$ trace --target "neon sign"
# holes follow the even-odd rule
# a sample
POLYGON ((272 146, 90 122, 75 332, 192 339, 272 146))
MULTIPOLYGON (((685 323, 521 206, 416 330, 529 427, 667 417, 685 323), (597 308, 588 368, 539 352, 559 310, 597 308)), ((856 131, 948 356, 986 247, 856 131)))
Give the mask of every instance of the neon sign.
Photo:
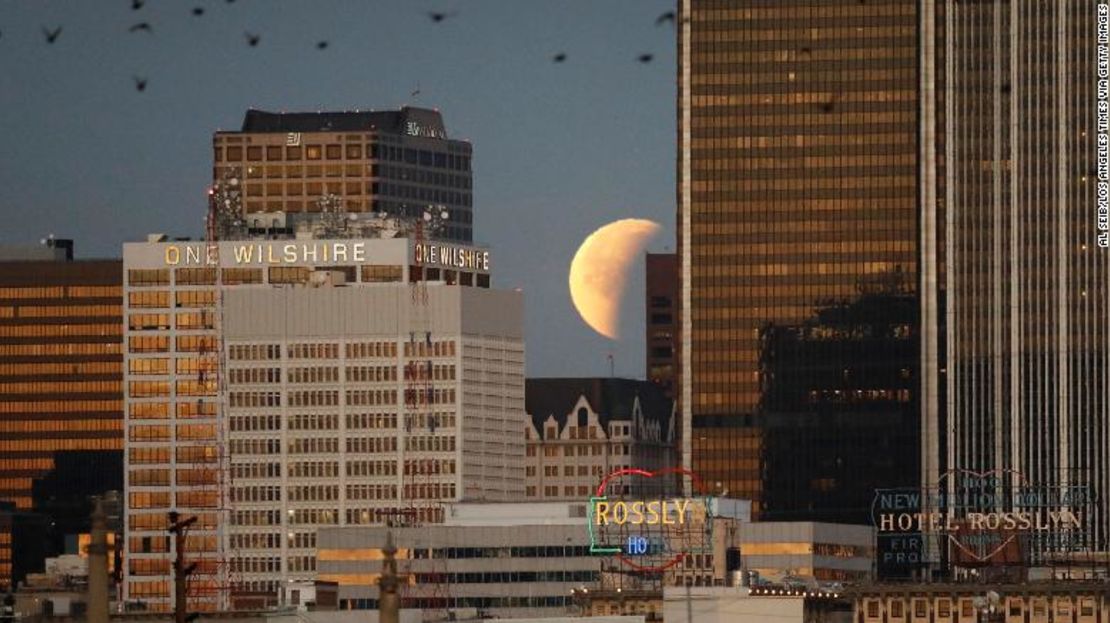
POLYGON ((613 556, 624 565, 643 572, 659 573, 677 564, 690 554, 712 552, 712 498, 703 494, 700 478, 685 468, 672 468, 653 472, 630 468, 616 471, 604 478, 589 501, 587 517, 592 553, 613 556), (680 490, 691 490, 696 494, 689 497, 674 495, 680 490))

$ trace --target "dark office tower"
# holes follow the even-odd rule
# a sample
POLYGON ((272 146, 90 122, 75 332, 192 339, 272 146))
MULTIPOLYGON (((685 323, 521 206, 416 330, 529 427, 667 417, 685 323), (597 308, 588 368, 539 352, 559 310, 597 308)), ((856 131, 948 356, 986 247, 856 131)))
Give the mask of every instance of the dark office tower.
POLYGON ((1098 500, 1090 520, 1092 546, 1105 551, 1110 528, 1105 507, 1110 496, 1110 249, 1099 248, 1096 200, 1096 3, 1077 0, 952 2, 922 1, 922 80, 936 96, 923 98, 922 191, 923 290, 923 473, 930 487, 948 470, 1014 470, 1033 486, 1089 486, 1098 500))
MULTIPOLYGON (((853 304, 871 284, 900 279, 898 297, 917 295, 917 216, 918 0, 680 0, 679 39, 678 216, 681 298, 679 403, 684 421, 682 450, 686 462, 706 480, 735 496, 753 498, 755 513, 795 509, 764 509, 765 468, 774 469, 785 457, 768 457, 766 429, 784 422, 783 410, 809 412, 813 426, 832 425, 836 413, 814 403, 779 405, 766 392, 771 383, 762 370, 764 328, 809 323, 826 307, 853 304)), ((818 397, 827 389, 825 374, 801 368, 790 375, 818 397)), ((815 476, 806 486, 830 495, 856 485, 846 473, 831 482, 815 476)), ((858 342, 842 338, 843 353, 824 353, 825 364, 869 356, 858 342)), ((894 414, 887 423, 896 428, 913 409, 913 396, 897 405, 878 397, 894 414)), ((859 471, 879 452, 861 444, 847 449, 859 471)), ((881 326, 893 325, 899 301, 890 300, 890 316, 866 320, 881 326)), ((882 449, 908 462, 917 454, 914 447, 882 449)), ((880 392, 899 391, 901 381, 891 387, 866 387, 880 392)), ((867 508, 855 509, 861 520, 867 519, 867 508)), ((917 360, 905 362, 915 376, 917 360)), ((863 392, 859 401, 882 395, 863 392)), ((860 404, 845 408, 858 413, 860 404)))
POLYGON ((646 328, 645 355, 647 380, 659 386, 668 398, 674 400, 675 359, 677 355, 678 299, 677 257, 674 253, 662 254, 647 253, 646 257, 645 302, 646 328))
MULTIPOLYGON (((472 148, 470 142, 448 139, 441 115, 435 110, 406 107, 396 111, 299 113, 276 113, 248 110, 240 132, 217 132, 214 136, 214 182, 235 178, 243 185, 243 227, 249 235, 286 235, 312 222, 331 219, 368 219, 380 214, 421 218, 428 208, 449 213, 445 227, 429 236, 461 242, 472 242, 473 216, 471 160, 472 148)), ((335 237, 335 232, 322 232, 323 237, 335 237)))
POLYGON ((86 470, 119 469, 122 446, 122 321, 121 262, 117 260, 72 260, 72 241, 50 240, 43 247, 0 247, 0 500, 12 502, 21 511, 32 509, 32 481, 53 471, 56 451, 89 450, 86 470))

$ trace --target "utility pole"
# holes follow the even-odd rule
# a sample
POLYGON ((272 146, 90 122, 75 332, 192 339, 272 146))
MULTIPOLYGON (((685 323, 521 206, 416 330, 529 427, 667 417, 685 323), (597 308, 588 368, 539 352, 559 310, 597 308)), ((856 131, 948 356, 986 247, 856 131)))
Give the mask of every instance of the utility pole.
POLYGON ((175 558, 173 564, 175 591, 174 617, 175 623, 188 623, 198 618, 199 613, 187 614, 187 579, 195 571, 196 563, 186 565, 184 560, 186 538, 189 527, 197 521, 197 516, 192 516, 186 519, 182 519, 177 511, 169 511, 168 516, 170 524, 167 530, 174 535, 175 543, 175 558))

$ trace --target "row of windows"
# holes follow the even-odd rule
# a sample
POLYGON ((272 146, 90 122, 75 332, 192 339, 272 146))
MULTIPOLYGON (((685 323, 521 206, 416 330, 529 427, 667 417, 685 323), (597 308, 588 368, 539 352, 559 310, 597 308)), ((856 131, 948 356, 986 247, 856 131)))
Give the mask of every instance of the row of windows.
POLYGON ((289 524, 298 525, 337 525, 339 516, 338 509, 302 508, 304 509, 290 509, 289 516, 289 524))
POLYGON ((229 450, 232 455, 264 455, 279 454, 281 451, 281 442, 277 439, 233 439, 229 441, 229 450))
POLYGON ((290 478, 325 478, 338 477, 339 473, 339 461, 296 461, 287 465, 287 473, 290 478))
MULTIPOLYGON (((333 454, 339 452, 339 440, 335 438, 314 438, 297 439, 289 440, 287 448, 289 454, 333 454)), ((348 447, 350 444, 351 439, 348 439, 348 447)))
POLYGON ((345 353, 347 359, 385 358, 392 358, 397 356, 397 344, 393 342, 361 342, 357 343, 349 343, 345 345, 345 353))
POLYGON ((431 500, 454 499, 456 490, 454 483, 420 483, 418 484, 408 484, 404 485, 404 497, 408 500, 431 500))
POLYGON ((87 305, 53 305, 49 306, 31 305, 0 306, 0 317, 7 318, 79 318, 83 319, 95 317, 107 317, 118 320, 122 315, 122 304, 89 304, 87 305))
MULTIPOLYGON (((389 405, 396 404, 397 400, 397 391, 390 389, 377 389, 375 390, 346 390, 345 395, 347 405, 389 405)), ((324 406, 336 405, 338 398, 338 392, 303 392, 306 394, 330 394, 329 398, 334 397, 336 402, 318 403, 324 406)), ((453 389, 451 392, 451 400, 453 403, 453 389)), ((297 392, 291 392, 291 399, 297 392)), ((299 404, 292 402, 291 400, 291 404, 299 404)))
MULTIPOLYGON (((385 382, 397 380, 397 370, 395 366, 360 366, 358 367, 347 367, 345 370, 345 378, 347 382, 385 382)), ((450 377, 454 379, 453 369, 450 377)))
POLYGON ((231 345, 228 349, 229 358, 233 360, 277 360, 281 358, 281 350, 280 345, 272 344, 267 345, 231 345))
POLYGON ((456 448, 456 440, 455 436, 419 436, 407 436, 404 438, 406 451, 424 451, 441 452, 454 451, 456 448))
POLYGON ((392 430, 397 428, 397 415, 393 413, 348 413, 346 416, 346 423, 347 429, 383 429, 392 430))
POLYGON ((288 421, 288 430, 338 430, 339 415, 335 414, 297 414, 289 416, 288 421))
MULTIPOLYGON (((542 497, 551 497, 555 498, 564 497, 584 497, 590 495, 592 490, 591 486, 564 486, 561 496, 557 485, 547 485, 543 487, 543 493, 542 497)), ((525 497, 537 497, 538 486, 525 486, 525 497)))
POLYGON ((274 526, 281 525, 281 510, 233 510, 231 513, 231 521, 233 525, 242 526, 274 526))
POLYGON ((542 456, 550 457, 565 456, 602 456, 609 449, 613 449, 609 454, 617 454, 616 448, 620 447, 624 454, 629 454, 627 444, 615 444, 611 446, 604 443, 597 444, 555 445, 546 445, 530 444, 526 446, 526 456, 537 456, 539 453, 537 448, 543 448, 542 456))
POLYGON ((92 362, 56 363, 52 362, 38 363, 0 363, 0 377, 27 376, 33 376, 39 378, 51 375, 79 376, 86 375, 108 375, 119 376, 123 370, 120 361, 94 361, 92 362))
POLYGON ((404 343, 404 357, 421 357, 436 356, 453 357, 456 353, 455 341, 430 341, 430 336, 425 335, 426 339, 421 341, 413 338, 409 341, 404 343))
POLYGON ((104 343, 42 344, 0 344, 0 356, 6 357, 19 356, 64 356, 87 355, 119 355, 122 351, 122 344, 118 341, 104 343))
POLYGON ((274 485, 268 485, 266 486, 247 486, 231 487, 230 495, 232 502, 268 502, 281 500, 281 487, 274 485))
POLYGON ((281 392, 251 392, 233 391, 229 393, 229 405, 232 407, 272 407, 281 406, 281 392))
MULTIPOLYGON (((139 291, 128 293, 128 304, 130 308, 170 308, 170 291, 139 291)), ((211 290, 184 290, 176 292, 176 307, 212 307, 215 302, 215 292, 211 290)))
MULTIPOLYGON (((341 194, 345 188, 352 194, 362 194, 362 187, 370 194, 390 193, 385 187, 386 181, 406 181, 411 183, 466 190, 472 189, 472 179, 466 175, 459 175, 404 166, 351 163, 346 165, 334 164, 307 164, 248 166, 245 171, 247 196, 261 196, 259 189, 264 187, 268 195, 280 197, 282 187, 295 186, 300 194, 307 185, 309 194, 320 195, 328 193, 341 194), (310 182, 303 184, 306 179, 323 178, 344 178, 333 182, 310 182), (293 184, 283 185, 280 180, 292 180, 293 184), (383 178, 379 180, 368 181, 368 178, 383 178), (268 180, 265 184, 261 183, 263 179, 268 180)), ((214 175, 219 178, 229 174, 238 176, 243 172, 241 168, 232 166, 222 167, 213 168, 214 175)))
POLYGON ((228 371, 228 379, 230 384, 250 384, 281 383, 281 372, 280 368, 233 368, 228 371))
POLYGON ((305 344, 291 344, 287 346, 287 357, 291 359, 337 359, 339 355, 339 348, 337 344, 331 343, 309 343, 305 344))
MULTIPOLYGON (((179 352, 191 352, 210 353, 215 352, 217 345, 217 338, 213 335, 178 335, 175 341, 175 349, 179 352)), ((128 337, 128 350, 132 353, 159 352, 169 352, 169 336, 153 336, 133 335, 128 337)))
POLYGON ((248 556, 246 557, 233 557, 231 560, 231 571, 235 573, 276 573, 281 571, 281 558, 276 556, 248 556))
POLYGON ((287 489, 289 501, 333 501, 339 499, 339 490, 338 485, 300 485, 296 486, 291 486, 287 489))
MULTIPOLYGON (((165 513, 158 512, 142 514, 130 514, 128 518, 128 524, 131 531, 153 531, 159 533, 159 536, 165 534, 167 526, 167 519, 165 513)), ((197 517, 197 521, 192 525, 192 530, 214 530, 217 525, 217 518, 216 513, 198 512, 191 514, 197 517)))
MULTIPOLYGON (((127 428, 129 440, 140 442, 165 441, 170 440, 171 427, 163 425, 133 425, 127 428)), ((175 440, 180 441, 207 441, 216 439, 216 429, 214 424, 188 424, 176 426, 175 440)))
POLYGON ((36 299, 59 298, 65 296, 63 287, 57 286, 53 287, 6 287, 0 288, 0 299, 36 299))
POLYGON ((105 438, 83 439, 28 439, 0 440, 0 454, 16 452, 23 453, 33 453, 78 450, 121 450, 122 443, 116 434, 108 433, 105 438))
POLYGON ((397 485, 365 484, 348 484, 346 487, 346 495, 347 499, 356 500, 389 500, 396 499, 398 490, 397 485))
MULTIPOLYGON (((214 379, 210 380, 179 379, 174 383, 177 396, 216 396, 217 384, 214 379)), ((130 397, 135 398, 163 397, 169 396, 170 386, 169 381, 131 381, 128 388, 130 397)))
MULTIPOLYGON (((397 449, 397 439, 394 437, 348 437, 346 440, 346 452, 351 453, 372 453, 395 452, 397 449)), ((338 444, 338 440, 332 439, 332 441, 338 444)))
POLYGON ((103 381, 40 381, 0 383, 0 396, 18 394, 73 394, 80 393, 87 394, 94 393, 119 394, 122 384, 118 381, 107 380, 103 381))
POLYGON ((123 331, 121 324, 111 323, 97 323, 95 324, 38 324, 16 325, 0 325, 0 337, 10 337, 25 338, 102 336, 106 337, 122 335, 123 331))
POLYGON ((365 159, 403 162, 415 165, 462 171, 470 171, 470 157, 446 152, 410 149, 370 141, 364 147, 361 143, 329 144, 310 144, 302 146, 259 145, 243 147, 229 144, 226 148, 218 145, 214 147, 214 162, 229 162, 262 162, 264 154, 267 161, 338 160, 361 160, 365 159))
POLYGON ((339 381, 339 368, 336 366, 322 366, 320 367, 296 367, 288 369, 288 381, 291 383, 334 383, 339 381))
POLYGON ((397 476, 397 461, 367 460, 347 461, 345 469, 346 476, 351 477, 397 476))
POLYGON ((247 534, 232 534, 229 539, 230 548, 232 551, 240 549, 280 549, 282 544, 280 534, 276 533, 251 533, 247 534))
POLYGON ((277 478, 281 477, 281 467, 280 463, 274 462, 266 463, 233 463, 231 466, 232 479, 254 479, 277 478))
MULTIPOLYGON (((405 400, 407 405, 454 404, 456 399, 455 393, 455 389, 437 389, 428 387, 420 389, 414 388, 405 389, 405 400)), ((348 389, 348 401, 353 391, 348 389)))

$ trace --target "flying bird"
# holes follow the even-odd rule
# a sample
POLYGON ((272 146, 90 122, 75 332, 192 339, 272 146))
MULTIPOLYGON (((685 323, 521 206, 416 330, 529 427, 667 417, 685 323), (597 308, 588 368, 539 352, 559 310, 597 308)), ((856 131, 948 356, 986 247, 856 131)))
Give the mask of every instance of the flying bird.
POLYGON ((132 0, 131 5, 132 10, 138 10, 142 8, 145 4, 145 0, 132 0))
POLYGON ((329 42, 325 40, 321 40, 323 41, 319 41, 316 45, 317 50, 323 50, 327 48, 329 46, 329 42))
POLYGON ((455 13, 447 13, 441 12, 429 11, 427 14, 431 21, 438 23, 443 21, 449 17, 452 17, 456 15, 455 13))
POLYGON ((127 30, 132 33, 140 31, 152 32, 152 26, 147 22, 141 22, 133 25, 127 30))
POLYGON ((205 11, 203 7, 194 7, 192 10, 192 14, 195 16, 201 16, 203 15, 205 11))
POLYGON ((809 47, 802 47, 799 51, 800 55, 808 59, 812 59, 812 49, 809 47))
POLYGON ((135 87, 138 92, 142 92, 145 90, 147 83, 147 79, 134 76, 133 79, 135 87))
POLYGON ((561 63, 565 61, 567 57, 566 53, 561 52, 556 54, 551 58, 554 63, 561 63))
POLYGON ((658 16, 655 22, 655 26, 660 26, 664 24, 669 22, 673 26, 675 23, 676 17, 676 13, 673 11, 667 11, 658 16))
POLYGON ((641 63, 650 63, 654 58, 653 54, 647 53, 638 56, 637 60, 641 63))
POLYGON ((837 102, 839 98, 839 94, 833 94, 828 101, 821 104, 820 105, 821 110, 825 113, 829 113, 833 111, 837 102))
POLYGON ((244 32, 244 35, 247 41, 249 46, 253 47, 257 46, 260 40, 260 35, 255 34, 248 32, 244 32))
POLYGON ((62 31, 62 26, 58 26, 54 31, 48 30, 45 26, 41 29, 48 44, 53 44, 57 40, 60 35, 62 31))

